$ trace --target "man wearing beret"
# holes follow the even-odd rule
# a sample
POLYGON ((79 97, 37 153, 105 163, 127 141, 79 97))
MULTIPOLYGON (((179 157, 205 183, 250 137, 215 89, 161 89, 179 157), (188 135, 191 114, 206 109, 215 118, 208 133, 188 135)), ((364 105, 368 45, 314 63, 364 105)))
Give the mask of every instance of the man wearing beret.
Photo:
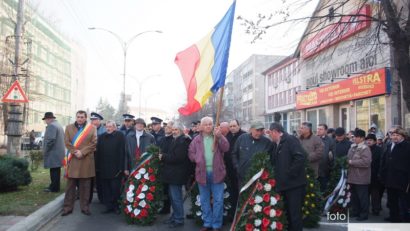
POLYGON ((157 117, 151 117, 152 124, 152 128, 151 135, 153 135, 157 144, 159 144, 161 140, 161 139, 165 137, 165 132, 163 128, 162 129, 161 124, 163 120, 157 117))
POLYGON ((348 176, 347 181, 351 186, 351 203, 352 207, 350 211, 350 217, 357 217, 356 220, 363 221, 368 219, 369 205, 369 199, 368 188, 370 183, 371 177, 371 169, 372 155, 369 147, 365 143, 365 131, 360 129, 356 129, 354 133, 354 143, 349 150, 348 155, 348 176))

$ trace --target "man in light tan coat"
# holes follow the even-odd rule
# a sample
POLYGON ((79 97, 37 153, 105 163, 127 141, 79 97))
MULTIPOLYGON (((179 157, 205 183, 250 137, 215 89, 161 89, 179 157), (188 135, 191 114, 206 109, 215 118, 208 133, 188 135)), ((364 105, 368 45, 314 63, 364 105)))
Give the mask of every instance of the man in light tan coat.
POLYGON ((78 111, 76 114, 76 122, 67 126, 65 130, 65 144, 69 154, 66 160, 67 166, 66 170, 67 184, 62 217, 72 213, 76 196, 76 186, 79 186, 80 205, 82 213, 86 215, 91 215, 89 208, 89 201, 91 186, 91 180, 95 175, 94 151, 96 150, 97 136, 96 128, 90 124, 86 124, 87 118, 87 113, 84 111, 78 111))
POLYGON ((299 138, 302 145, 302 146, 308 154, 308 159, 309 165, 313 170, 315 174, 315 178, 319 177, 318 176, 319 165, 320 161, 322 158, 324 147, 324 145, 322 141, 318 136, 314 135, 313 136, 312 128, 312 124, 309 122, 303 122, 299 129, 299 130, 300 137, 299 138))

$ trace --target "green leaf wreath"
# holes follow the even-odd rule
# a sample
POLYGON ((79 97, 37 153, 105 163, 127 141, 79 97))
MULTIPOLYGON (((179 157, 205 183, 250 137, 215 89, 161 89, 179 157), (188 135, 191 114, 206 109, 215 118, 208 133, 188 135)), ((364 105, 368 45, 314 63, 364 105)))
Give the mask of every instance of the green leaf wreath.
POLYGON ((323 206, 322 201, 322 194, 321 194, 318 181, 315 179, 314 174, 315 176, 313 169, 306 163, 306 176, 307 180, 305 200, 302 208, 303 218, 303 226, 306 228, 314 228, 319 226, 319 222, 321 218, 322 210, 323 206))
POLYGON ((240 194, 238 207, 236 213, 236 217, 232 226, 234 230, 244 230, 249 231, 262 230, 260 231, 269 230, 286 230, 286 219, 284 209, 284 205, 282 197, 275 191, 276 182, 274 176, 274 170, 269 160, 269 155, 266 153, 256 153, 251 160, 251 165, 246 175, 244 182, 249 182, 250 179, 258 173, 261 173, 260 177, 255 181, 244 191, 240 194))
POLYGON ((152 145, 148 147, 147 152, 142 155, 134 170, 130 174, 124 186, 124 191, 122 197, 122 210, 127 222, 131 224, 146 225, 151 225, 155 221, 158 211, 162 205, 162 198, 163 194, 162 184, 159 180, 159 159, 158 155, 159 151, 158 147, 152 145))

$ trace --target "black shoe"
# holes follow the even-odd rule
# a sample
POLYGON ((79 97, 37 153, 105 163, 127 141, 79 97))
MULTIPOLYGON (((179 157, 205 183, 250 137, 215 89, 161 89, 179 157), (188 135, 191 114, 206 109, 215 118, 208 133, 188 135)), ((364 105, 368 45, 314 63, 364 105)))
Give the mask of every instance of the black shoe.
POLYGON ((62 216, 66 216, 72 213, 72 211, 63 211, 61 215, 62 216))
POLYGON ((114 209, 107 209, 103 211, 102 210, 101 214, 107 214, 115 212, 114 211, 114 209))
POLYGON ((161 209, 159 213, 159 214, 166 215, 164 214, 169 214, 170 213, 170 209, 161 209))
POLYGON ((82 210, 81 212, 85 215, 90 216, 91 214, 92 213, 88 210, 82 210))
POLYGON ((373 210, 372 215, 377 216, 379 216, 379 211, 374 211, 373 210))
POLYGON ((168 219, 164 221, 163 220, 163 224, 164 224, 168 225, 171 224, 175 222, 171 219, 168 219))
POLYGON ((170 223, 168 227, 171 228, 176 228, 184 226, 184 223, 180 223, 172 222, 171 225, 170 223))
POLYGON ((357 221, 361 221, 368 220, 368 217, 360 217, 360 216, 356 218, 357 221))
POLYGON ((186 217, 188 219, 194 219, 195 218, 193 214, 187 214, 186 217))

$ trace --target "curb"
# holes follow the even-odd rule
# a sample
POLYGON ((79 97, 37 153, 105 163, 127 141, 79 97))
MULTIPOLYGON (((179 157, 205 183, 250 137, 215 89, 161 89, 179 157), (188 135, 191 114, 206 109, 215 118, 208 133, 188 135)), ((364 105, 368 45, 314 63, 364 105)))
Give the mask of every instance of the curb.
POLYGON ((37 231, 57 216, 61 211, 65 194, 64 192, 63 194, 62 194, 52 201, 43 206, 19 222, 10 227, 7 231, 37 231))

